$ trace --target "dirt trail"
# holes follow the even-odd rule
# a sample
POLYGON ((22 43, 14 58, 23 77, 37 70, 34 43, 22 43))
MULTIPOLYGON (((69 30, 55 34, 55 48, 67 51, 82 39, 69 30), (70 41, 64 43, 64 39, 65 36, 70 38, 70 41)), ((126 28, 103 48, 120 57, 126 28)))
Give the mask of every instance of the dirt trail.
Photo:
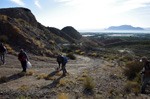
POLYGON ((82 82, 81 84, 79 80, 78 82, 78 78, 83 78, 82 75, 84 73, 92 77, 93 78, 96 85, 96 87, 94 91, 98 97, 104 98, 108 98, 108 95, 113 89, 112 96, 115 92, 115 95, 121 91, 125 83, 125 81, 121 76, 121 69, 118 67, 116 62, 111 60, 102 59, 96 58, 91 58, 89 57, 76 55, 77 59, 75 60, 68 60, 68 62, 66 66, 66 68, 69 73, 69 75, 65 77, 63 77, 55 75, 54 73, 56 72, 55 69, 58 65, 55 58, 50 58, 37 56, 33 55, 29 55, 30 62, 32 63, 33 67, 26 70, 31 71, 31 70, 35 72, 34 75, 30 76, 18 76, 16 75, 22 71, 21 65, 17 58, 17 56, 11 55, 7 54, 9 55, 6 55, 6 65, 0 65, 0 77, 4 76, 10 79, 10 80, 4 83, 0 83, 0 95, 2 99, 4 99, 12 97, 12 99, 16 99, 15 98, 20 96, 21 95, 29 95, 29 96, 41 99, 41 98, 46 99, 57 99, 59 93, 63 92, 68 93, 70 98, 75 99, 82 98, 84 97, 80 94, 83 93, 82 82), (50 75, 53 74, 55 80, 51 80, 39 79, 39 81, 36 77, 40 74, 50 75), (69 80, 65 86, 56 87, 56 86, 61 79, 69 80), (27 87, 26 91, 22 91, 18 90, 23 86, 27 87))

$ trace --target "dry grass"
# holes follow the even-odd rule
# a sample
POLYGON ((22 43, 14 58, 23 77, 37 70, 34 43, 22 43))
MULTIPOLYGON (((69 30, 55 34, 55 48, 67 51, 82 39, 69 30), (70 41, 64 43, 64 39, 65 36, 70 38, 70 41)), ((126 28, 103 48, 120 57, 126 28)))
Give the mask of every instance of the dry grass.
POLYGON ((68 94, 64 93, 60 93, 58 96, 58 99, 69 99, 68 94))
POLYGON ((125 92, 130 93, 131 92, 136 94, 140 92, 140 84, 138 82, 132 81, 128 81, 125 86, 124 89, 125 92))
POLYGON ((20 28, 16 26, 12 28, 14 29, 14 30, 18 32, 21 32, 20 28))
POLYGON ((5 15, 0 15, 0 20, 2 20, 7 21, 8 19, 9 18, 5 15))
POLYGON ((52 80, 56 79, 52 76, 48 76, 44 78, 47 80, 52 80))
POLYGON ((93 53, 90 55, 96 57, 98 54, 97 53, 93 53))
POLYGON ((64 73, 61 72, 59 72, 54 75, 59 76, 60 76, 64 73))
POLYGON ((45 85, 43 84, 37 84, 36 87, 39 88, 43 87, 45 85))
POLYGON ((87 75, 88 74, 84 73, 83 72, 82 77, 87 77, 87 75))
POLYGON ((83 85, 85 90, 87 90, 92 91, 95 87, 95 85, 92 78, 90 77, 86 77, 85 81, 83 85))
POLYGON ((30 76, 34 75, 35 72, 32 70, 28 71, 30 72, 26 72, 27 77, 28 76, 30 76))
POLYGON ((84 81, 86 79, 84 77, 80 77, 79 76, 78 81, 84 81))
POLYGON ((29 89, 29 86, 26 84, 24 84, 20 86, 17 90, 25 91, 25 90, 29 89))
POLYGON ((109 66, 113 66, 112 65, 111 63, 109 63, 105 65, 109 66))
POLYGON ((77 54, 80 54, 81 50, 79 49, 77 50, 75 50, 76 55, 77 54))
POLYGON ((45 74, 39 74, 39 76, 38 74, 36 78, 39 79, 47 78, 47 75, 45 74))
POLYGON ((53 40, 49 40, 50 45, 51 44, 54 44, 56 42, 53 40))
POLYGON ((66 80, 65 79, 61 79, 59 82, 59 84, 64 86, 65 84, 66 86, 66 80))
POLYGON ((80 52, 80 55, 84 55, 86 53, 84 52, 80 52))
POLYGON ((8 52, 9 53, 17 55, 19 54, 14 50, 11 48, 9 44, 4 44, 8 52))

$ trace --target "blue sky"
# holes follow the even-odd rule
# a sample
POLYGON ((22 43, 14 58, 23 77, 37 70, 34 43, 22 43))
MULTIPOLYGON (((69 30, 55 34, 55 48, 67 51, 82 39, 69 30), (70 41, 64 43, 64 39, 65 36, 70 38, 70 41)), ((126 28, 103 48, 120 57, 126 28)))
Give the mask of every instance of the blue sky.
POLYGON ((72 26, 76 28, 78 30, 90 30, 108 28, 109 26, 130 25, 137 27, 143 27, 145 28, 150 27, 150 0, 1 0, 0 3, 0 8, 17 7, 22 7, 29 8, 35 16, 37 20, 37 21, 46 26, 53 27, 55 27, 61 29, 66 26, 72 26))

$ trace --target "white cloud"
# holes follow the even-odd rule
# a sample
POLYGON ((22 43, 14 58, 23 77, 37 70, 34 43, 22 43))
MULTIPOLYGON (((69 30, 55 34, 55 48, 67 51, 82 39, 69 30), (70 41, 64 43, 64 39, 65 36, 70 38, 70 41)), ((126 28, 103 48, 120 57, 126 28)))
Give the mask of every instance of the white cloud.
POLYGON ((41 9, 42 8, 41 5, 40 5, 38 0, 37 0, 34 2, 37 7, 41 9))
POLYGON ((16 3, 21 6, 25 6, 25 3, 23 1, 19 0, 9 0, 16 3))

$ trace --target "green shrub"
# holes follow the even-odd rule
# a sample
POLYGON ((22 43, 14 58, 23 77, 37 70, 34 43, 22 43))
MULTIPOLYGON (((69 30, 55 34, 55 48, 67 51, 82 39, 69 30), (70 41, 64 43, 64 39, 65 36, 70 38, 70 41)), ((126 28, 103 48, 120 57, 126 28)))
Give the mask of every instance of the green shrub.
POLYGON ((74 54, 72 53, 68 53, 66 56, 70 59, 75 60, 76 58, 74 54))
POLYGON ((90 77, 86 77, 85 80, 84 84, 83 82, 84 88, 86 90, 92 91, 95 87, 95 85, 92 78, 90 77))
POLYGON ((143 68, 142 63, 141 63, 138 61, 129 61, 131 62, 127 62, 124 69, 123 70, 124 75, 127 76, 128 80, 129 78, 130 80, 135 78, 137 73, 139 73, 142 69, 143 68))
POLYGON ((15 98, 18 99, 31 99, 31 97, 27 96, 26 97, 21 95, 22 96, 15 98))

